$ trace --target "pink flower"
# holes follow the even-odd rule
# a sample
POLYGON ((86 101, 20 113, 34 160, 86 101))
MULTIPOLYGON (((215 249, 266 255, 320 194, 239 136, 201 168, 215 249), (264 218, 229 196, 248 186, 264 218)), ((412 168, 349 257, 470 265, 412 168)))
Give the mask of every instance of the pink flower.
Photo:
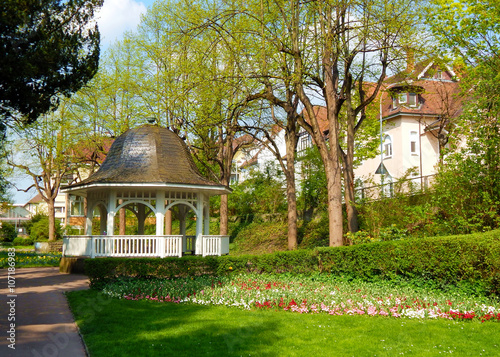
POLYGON ((375 316, 377 314, 377 310, 375 306, 371 305, 368 308, 368 312, 367 310, 368 315, 373 316, 375 316))

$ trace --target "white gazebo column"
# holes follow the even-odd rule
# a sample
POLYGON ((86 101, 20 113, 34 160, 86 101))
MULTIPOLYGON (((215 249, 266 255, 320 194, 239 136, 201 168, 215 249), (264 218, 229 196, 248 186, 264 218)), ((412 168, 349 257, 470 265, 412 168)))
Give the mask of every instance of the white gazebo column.
POLYGON ((199 193, 197 193, 197 201, 195 213, 196 217, 196 237, 195 254, 200 255, 203 253, 202 250, 202 245, 203 223, 203 194, 199 193))
POLYGON ((158 236, 162 236, 164 235, 165 225, 164 221, 165 217, 165 192, 161 191, 160 191, 156 193, 156 235, 158 236))
POLYGON ((111 190, 109 194, 108 208, 106 209, 108 210, 107 215, 107 235, 112 236, 114 235, 114 218, 116 211, 116 191, 112 190, 111 190))
POLYGON ((157 191, 156 194, 156 208, 155 206, 156 212, 155 214, 156 218, 156 232, 158 248, 160 257, 163 258, 165 255, 165 244, 164 231, 165 227, 164 223, 165 211, 165 193, 162 191, 157 191))

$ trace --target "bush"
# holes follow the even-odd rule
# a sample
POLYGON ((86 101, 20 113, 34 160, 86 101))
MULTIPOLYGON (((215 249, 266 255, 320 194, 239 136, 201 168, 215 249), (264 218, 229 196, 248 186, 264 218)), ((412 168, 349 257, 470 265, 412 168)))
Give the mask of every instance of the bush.
POLYGON ((283 181, 282 172, 272 165, 268 165, 261 170, 251 170, 247 179, 242 182, 232 186, 233 191, 228 204, 229 213, 232 215, 244 216, 256 214, 273 214, 286 212, 286 195, 283 188, 283 181))
POLYGON ((31 230, 34 224, 38 222, 44 218, 48 218, 47 215, 41 214, 42 213, 37 213, 28 221, 24 223, 24 226, 28 235, 32 234, 31 233, 31 230))
POLYGON ((33 240, 30 238, 26 238, 18 237, 14 239, 13 244, 15 246, 30 246, 34 244, 33 240))
MULTIPOLYGON (((44 216, 31 226, 30 238, 34 241, 47 241, 49 237, 49 220, 47 216, 44 216)), ((62 229, 60 224, 56 223, 56 239, 62 239, 62 229)))
POLYGON ((1 238, 3 242, 12 242, 17 236, 17 232, 15 226, 9 223, 3 222, 0 231, 1 238))
POLYGON ((110 258, 86 259, 85 270, 91 281, 92 286, 97 287, 108 280, 123 276, 168 278, 207 275, 214 276, 238 272, 312 274, 316 272, 366 280, 381 279, 393 280, 402 278, 431 281, 438 287, 455 286, 464 284, 476 287, 490 294, 500 295, 500 230, 474 235, 400 240, 331 248, 317 248, 313 250, 303 250, 280 252, 255 256, 192 257, 176 258, 144 258, 140 259, 110 258))

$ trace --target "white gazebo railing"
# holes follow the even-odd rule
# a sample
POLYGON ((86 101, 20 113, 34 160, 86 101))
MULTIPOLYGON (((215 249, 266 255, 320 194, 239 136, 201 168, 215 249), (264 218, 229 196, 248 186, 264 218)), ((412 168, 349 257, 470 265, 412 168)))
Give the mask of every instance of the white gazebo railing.
MULTIPOLYGON (((87 256, 92 258, 97 257, 167 257, 171 256, 182 257, 183 253, 188 252, 194 252, 196 244, 196 237, 192 236, 172 235, 167 236, 72 236, 63 238, 63 256, 87 256)), ((221 255, 229 253, 229 236, 201 236, 202 248, 202 256, 212 255, 221 255)))
POLYGON ((229 250, 229 236, 202 236, 202 255, 204 256, 211 255, 215 255, 220 256, 224 254, 228 254, 229 250))

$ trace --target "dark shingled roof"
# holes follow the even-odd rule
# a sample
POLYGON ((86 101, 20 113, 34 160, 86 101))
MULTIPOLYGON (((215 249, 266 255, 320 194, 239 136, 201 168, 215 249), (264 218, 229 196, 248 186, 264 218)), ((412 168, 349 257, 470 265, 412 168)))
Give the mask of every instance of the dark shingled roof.
POLYGON ((68 186, 70 188, 91 184, 128 183, 151 183, 200 185, 209 186, 222 186, 205 178, 200 174, 184 141, 177 135, 168 129, 150 125, 145 125, 127 131, 116 139, 112 145, 106 158, 97 172, 81 182, 68 186))

